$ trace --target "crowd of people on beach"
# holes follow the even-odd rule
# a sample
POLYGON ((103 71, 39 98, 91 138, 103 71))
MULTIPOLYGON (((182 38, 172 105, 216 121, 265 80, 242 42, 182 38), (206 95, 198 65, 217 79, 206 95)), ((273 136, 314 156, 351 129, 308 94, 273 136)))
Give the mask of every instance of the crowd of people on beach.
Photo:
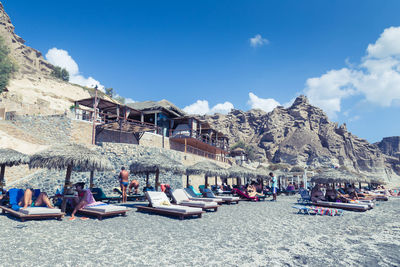
MULTIPOLYGON (((333 202, 352 203, 359 201, 374 200, 377 195, 400 197, 400 193, 398 189, 387 190, 381 185, 375 188, 358 188, 351 184, 347 183, 342 186, 341 184, 315 184, 310 191, 311 202, 316 203, 319 201, 333 202)), ((277 179, 271 171, 267 185, 260 181, 254 180, 244 185, 233 185, 231 186, 226 183, 217 183, 211 187, 211 190, 217 193, 232 192, 240 192, 245 196, 251 199, 261 198, 267 196, 272 196, 271 201, 277 201, 277 195, 284 190, 279 189, 277 179)), ((85 183, 79 182, 74 184, 74 197, 68 198, 67 203, 68 207, 72 212, 69 220, 76 220, 75 214, 81 209, 97 203, 102 203, 96 201, 90 188, 85 189, 85 183)), ((45 192, 36 193, 34 189, 29 188, 25 190, 22 196, 18 200, 17 205, 22 208, 33 207, 41 207, 54 208, 54 203, 45 192)), ((140 183, 137 179, 129 180, 130 174, 123 166, 118 176, 118 180, 120 185, 121 203, 127 202, 128 195, 135 194, 139 194, 140 183)), ((296 192, 299 190, 307 190, 306 188, 302 188, 302 184, 289 183, 284 191, 285 193, 296 192)), ((161 191, 166 193, 167 195, 171 195, 172 190, 170 186, 166 184, 161 184, 161 191)), ((8 195, 8 192, 2 189, 0 193, 0 205, 8 195)), ((148 191, 154 191, 154 188, 147 183, 142 189, 143 192, 148 191)), ((63 194, 59 194, 59 202, 63 194)), ((81 217, 84 221, 88 217, 81 217)))

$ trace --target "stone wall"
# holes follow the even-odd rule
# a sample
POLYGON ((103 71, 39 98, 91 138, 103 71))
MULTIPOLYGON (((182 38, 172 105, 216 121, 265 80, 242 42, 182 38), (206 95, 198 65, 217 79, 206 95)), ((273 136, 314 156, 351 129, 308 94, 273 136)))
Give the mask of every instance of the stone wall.
POLYGON ((70 133, 72 128, 71 121, 67 116, 63 115, 39 116, 41 115, 26 115, 24 116, 16 116, 15 120, 11 121, 15 126, 22 130, 39 139, 44 141, 49 144, 64 142, 68 142, 70 139, 70 133))

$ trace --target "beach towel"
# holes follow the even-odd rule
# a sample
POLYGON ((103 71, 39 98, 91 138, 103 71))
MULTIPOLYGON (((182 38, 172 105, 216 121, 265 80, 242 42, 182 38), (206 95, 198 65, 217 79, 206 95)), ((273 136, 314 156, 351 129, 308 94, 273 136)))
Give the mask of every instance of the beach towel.
POLYGON ((197 197, 202 196, 202 194, 196 191, 194 187, 190 185, 188 188, 192 190, 190 191, 194 191, 193 192, 197 197))
POLYGON ((24 190, 20 189, 13 188, 8 191, 9 195, 10 205, 13 210, 17 211, 21 208, 18 204, 19 200, 24 196, 24 190))
POLYGON ((251 197, 247 194, 237 188, 234 188, 232 191, 241 197, 244 198, 256 201, 258 201, 258 197, 257 196, 253 197, 251 197))

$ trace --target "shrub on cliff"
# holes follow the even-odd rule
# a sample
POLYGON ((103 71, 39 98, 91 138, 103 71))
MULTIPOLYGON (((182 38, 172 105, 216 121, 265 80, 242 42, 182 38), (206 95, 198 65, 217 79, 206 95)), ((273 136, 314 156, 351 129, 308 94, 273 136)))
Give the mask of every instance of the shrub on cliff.
POLYGON ((55 67, 52 72, 51 75, 55 77, 64 81, 69 81, 69 73, 66 69, 56 66, 55 67))
POLYGON ((3 38, 1 36, 0 39, 0 94, 5 89, 8 84, 10 79, 11 79, 13 73, 17 70, 17 66, 15 62, 11 59, 9 55, 10 51, 8 47, 5 43, 3 38))

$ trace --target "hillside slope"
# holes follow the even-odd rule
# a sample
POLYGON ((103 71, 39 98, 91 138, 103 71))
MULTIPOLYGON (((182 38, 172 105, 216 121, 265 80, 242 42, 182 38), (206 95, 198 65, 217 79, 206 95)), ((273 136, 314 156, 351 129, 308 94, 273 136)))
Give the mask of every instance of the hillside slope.
POLYGON ((0 108, 6 108, 6 111, 14 111, 18 114, 39 114, 46 115, 64 113, 72 105, 74 100, 91 97, 91 91, 86 88, 56 79, 50 75, 54 67, 42 57, 42 53, 35 49, 25 45, 25 41, 14 32, 14 27, 9 16, 5 11, 2 3, 0 1, 0 35, 9 47, 11 56, 18 66, 18 71, 14 76, 7 88, 9 92, 0 95, 0 108))

